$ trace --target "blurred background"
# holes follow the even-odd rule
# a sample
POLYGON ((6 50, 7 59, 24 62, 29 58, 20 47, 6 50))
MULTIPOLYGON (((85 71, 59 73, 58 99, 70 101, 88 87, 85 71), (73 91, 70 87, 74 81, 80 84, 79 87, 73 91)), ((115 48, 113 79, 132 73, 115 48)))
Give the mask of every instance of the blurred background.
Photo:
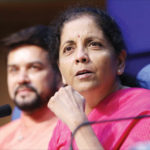
MULTIPOLYGON (((130 74, 131 76, 135 77, 142 68, 148 64, 150 64, 150 21, 149 17, 150 13, 150 0, 90 0, 92 1, 86 0, 0 0, 0 39, 5 37, 12 33, 16 32, 21 29, 35 25, 40 24, 49 25, 49 23, 59 15, 62 11, 71 6, 82 5, 96 6, 107 11, 111 16, 115 18, 121 29, 124 37, 127 48, 128 55, 127 60, 126 73, 130 74)), ((13 109, 14 105, 9 98, 7 90, 6 71, 6 57, 4 51, 2 51, 3 48, 0 44, 0 106, 6 104, 10 104, 13 109)), ((9 116, 4 118, 0 118, 0 126, 6 123, 11 120, 11 116, 9 116)))

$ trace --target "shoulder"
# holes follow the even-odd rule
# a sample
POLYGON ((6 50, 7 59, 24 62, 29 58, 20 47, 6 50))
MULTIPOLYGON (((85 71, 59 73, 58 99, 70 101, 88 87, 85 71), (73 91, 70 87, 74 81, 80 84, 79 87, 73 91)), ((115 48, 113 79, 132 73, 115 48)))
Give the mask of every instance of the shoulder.
POLYGON ((135 93, 139 95, 140 94, 146 93, 150 95, 150 90, 148 89, 143 88, 139 88, 135 87, 136 88, 131 87, 133 88, 127 87, 129 88, 125 88, 117 91, 116 93, 121 94, 134 94, 135 93))
POLYGON ((0 135, 0 142, 1 140, 2 139, 9 136, 11 133, 12 135, 12 131, 13 132, 19 127, 20 123, 20 119, 16 120, 10 122, 5 125, 4 124, 1 128, 0 126, 0 133, 1 137, 0 135))
POLYGON ((118 102, 119 106, 119 109, 123 111, 128 111, 128 115, 130 113, 134 115, 137 113, 138 114, 149 111, 150 109, 150 90, 142 88, 128 88, 126 89, 120 90, 120 92, 118 92, 119 98, 118 102))
POLYGON ((108 96, 100 105, 104 105, 105 108, 107 104, 108 105, 111 105, 111 107, 114 106, 118 105, 121 106, 130 105, 130 107, 133 106, 129 104, 134 104, 138 102, 139 103, 145 103, 143 102, 150 104, 150 90, 142 88, 124 88, 126 89, 122 89, 115 92, 108 96))
POLYGON ((91 114, 95 114, 95 110, 99 115, 99 111, 96 110, 98 110, 102 111, 105 114, 111 114, 113 117, 113 115, 117 116, 116 115, 120 116, 125 115, 125 116, 136 115, 142 112, 149 111, 150 109, 150 90, 145 89, 141 88, 125 88, 127 89, 122 89, 117 91, 113 93, 109 96, 101 103, 100 102, 99 106, 94 109, 90 115, 91 117, 91 114))
POLYGON ((10 132, 10 130, 12 130, 18 126, 20 122, 20 119, 16 120, 15 120, 8 123, 0 127, 0 132, 4 132, 5 134, 10 132))
POLYGON ((134 99, 136 98, 141 99, 141 98, 144 99, 145 97, 145 100, 150 99, 150 90, 142 88, 124 88, 126 89, 122 89, 118 91, 113 94, 112 93, 112 97, 118 97, 119 98, 128 100, 129 98, 134 99))
POLYGON ((138 101, 142 99, 142 101, 148 101, 146 102, 150 103, 149 99, 150 101, 150 90, 142 88, 129 88, 127 89, 122 90, 120 94, 123 96, 124 96, 129 99, 130 98, 133 100, 137 100, 138 101))
POLYGON ((145 93, 149 93, 150 95, 150 90, 148 89, 142 88, 138 88, 134 87, 136 88, 129 88, 123 89, 129 91, 130 92, 134 92, 145 93))

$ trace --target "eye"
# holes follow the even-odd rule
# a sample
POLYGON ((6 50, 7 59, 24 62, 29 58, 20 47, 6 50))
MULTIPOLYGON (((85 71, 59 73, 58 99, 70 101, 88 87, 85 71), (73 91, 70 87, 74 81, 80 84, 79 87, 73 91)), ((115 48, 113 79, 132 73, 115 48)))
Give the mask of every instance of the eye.
POLYGON ((66 46, 63 51, 64 54, 69 54, 74 50, 74 46, 66 46))
POLYGON ((98 50, 102 48, 103 46, 101 42, 95 41, 90 41, 88 45, 88 47, 94 50, 98 50))
POLYGON ((92 41, 89 43, 89 47, 92 47, 94 49, 99 49, 104 46, 99 42, 93 41, 92 41))
POLYGON ((34 64, 30 66, 29 69, 33 71, 38 71, 42 69, 42 68, 40 65, 36 65, 34 64))
POLYGON ((14 66, 10 67, 8 67, 8 71, 7 69, 8 73, 16 73, 18 70, 18 68, 14 66))

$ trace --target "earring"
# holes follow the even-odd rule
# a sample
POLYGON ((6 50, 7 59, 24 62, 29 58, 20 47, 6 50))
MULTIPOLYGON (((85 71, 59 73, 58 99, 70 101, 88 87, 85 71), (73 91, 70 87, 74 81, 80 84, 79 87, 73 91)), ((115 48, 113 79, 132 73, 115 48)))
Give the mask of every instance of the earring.
POLYGON ((121 69, 118 69, 117 73, 119 74, 117 75, 121 75, 122 73, 121 69))

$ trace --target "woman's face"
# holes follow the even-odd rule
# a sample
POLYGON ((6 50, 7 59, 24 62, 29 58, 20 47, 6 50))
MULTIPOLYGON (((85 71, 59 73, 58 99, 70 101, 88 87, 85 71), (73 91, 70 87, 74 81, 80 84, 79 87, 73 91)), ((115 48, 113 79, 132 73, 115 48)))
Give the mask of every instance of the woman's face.
POLYGON ((94 19, 90 16, 85 15, 78 18, 70 21, 64 24, 64 25, 60 39, 60 45, 59 58, 58 65, 59 63, 59 68, 64 79, 67 84, 70 85, 76 90, 81 93, 88 90, 95 88, 99 88, 104 90, 112 90, 116 83, 116 80, 117 72, 119 72, 119 62, 118 58, 115 54, 113 47, 110 44, 106 39, 104 35, 102 29, 98 28, 94 21, 94 19))

